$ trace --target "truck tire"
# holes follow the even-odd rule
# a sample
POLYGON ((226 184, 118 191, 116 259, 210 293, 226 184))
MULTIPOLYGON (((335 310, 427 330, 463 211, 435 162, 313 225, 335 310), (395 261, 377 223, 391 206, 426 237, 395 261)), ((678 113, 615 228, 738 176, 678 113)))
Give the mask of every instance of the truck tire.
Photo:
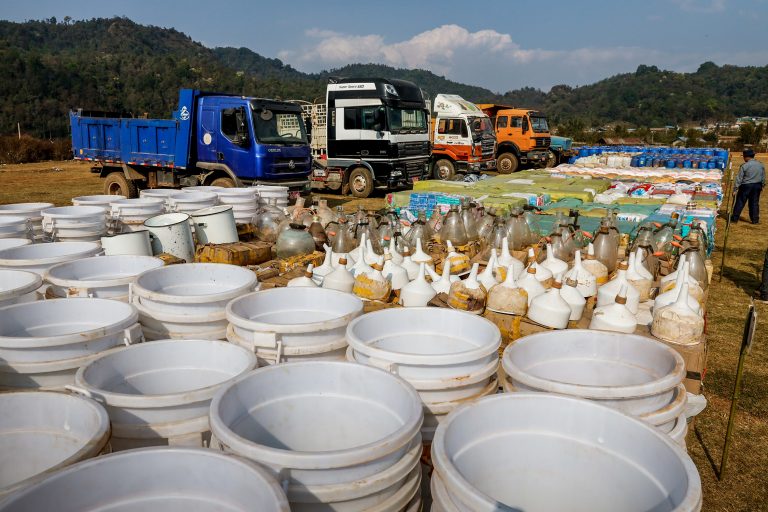
POLYGON ((138 191, 137 187, 133 181, 127 179, 123 173, 118 171, 109 174, 105 177, 104 188, 104 193, 107 195, 122 195, 128 198, 134 198, 138 197, 138 191))
POLYGON ((517 171, 519 167, 519 161, 517 157, 514 153, 507 152, 501 154, 497 159, 497 171, 501 174, 509 174, 513 173, 517 171))
POLYGON ((210 185, 212 186, 216 186, 224 188, 234 188, 235 186, 234 180, 228 177, 219 177, 212 181, 210 185))
POLYGON ((369 197, 373 190, 374 186, 373 176, 367 168, 361 166, 353 168, 349 174, 348 179, 349 190, 354 197, 359 198, 365 198, 369 197))
POLYGON ((545 167, 550 168, 557 166, 559 162, 557 161, 559 160, 557 155, 554 151, 550 150, 549 149, 547 158, 545 163, 545 167))
POLYGON ((435 179, 448 181, 453 180, 456 174, 455 167, 452 161, 447 159, 438 159, 433 165, 433 175, 435 179))

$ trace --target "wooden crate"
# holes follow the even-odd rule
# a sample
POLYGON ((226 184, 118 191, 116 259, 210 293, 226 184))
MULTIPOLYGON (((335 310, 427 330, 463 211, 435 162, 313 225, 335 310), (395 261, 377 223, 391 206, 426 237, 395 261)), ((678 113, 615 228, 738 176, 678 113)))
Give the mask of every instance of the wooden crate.
POLYGON ((200 245, 196 247, 195 262, 231 264, 241 266, 247 266, 256 265, 268 261, 272 258, 271 252, 272 246, 264 242, 234 242, 236 243, 218 244, 210 244, 200 245))

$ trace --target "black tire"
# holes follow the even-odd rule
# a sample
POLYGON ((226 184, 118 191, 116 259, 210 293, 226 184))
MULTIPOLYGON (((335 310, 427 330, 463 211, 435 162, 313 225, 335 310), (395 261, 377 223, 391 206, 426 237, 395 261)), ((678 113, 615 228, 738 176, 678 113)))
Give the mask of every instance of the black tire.
POLYGON ((506 152, 501 154, 497 159, 497 172, 500 174, 510 174, 516 172, 519 168, 519 161, 516 155, 513 153, 506 152))
POLYGON ((349 172, 348 179, 349 190, 352 195, 357 198, 365 198, 369 197, 373 190, 374 186, 374 181, 371 173, 366 167, 355 167, 349 172))
POLYGON ((433 165, 433 175, 435 179, 448 181, 453 180, 456 174, 455 167, 452 161, 447 159, 438 159, 433 165))
POLYGON ((545 167, 548 168, 552 168, 558 165, 558 159, 557 155, 554 151, 550 150, 549 149, 547 158, 545 162, 545 167))
POLYGON ((121 171, 117 171, 111 173, 106 176, 104 184, 104 193, 107 195, 122 195, 128 198, 138 198, 138 191, 137 187, 133 181, 127 179, 121 171))
POLYGON ((210 184, 212 186, 216 186, 224 188, 235 188, 235 183, 233 179, 228 177, 220 177, 213 180, 210 184))

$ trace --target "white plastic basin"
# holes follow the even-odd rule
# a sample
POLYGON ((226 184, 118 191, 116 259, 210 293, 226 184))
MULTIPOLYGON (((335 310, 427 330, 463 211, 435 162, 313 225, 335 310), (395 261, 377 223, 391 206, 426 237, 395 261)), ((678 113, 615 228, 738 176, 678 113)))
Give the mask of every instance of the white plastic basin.
POLYGON ((52 267, 48 270, 45 276, 46 281, 52 285, 53 295, 57 297, 92 297, 114 299, 127 301, 129 284, 133 282, 138 275, 145 271, 164 266, 164 262, 158 258, 147 256, 116 255, 87 258, 59 264, 52 267))
POLYGON ((42 284, 42 277, 38 274, 29 271, 0 269, 0 307, 37 300, 37 295, 36 291, 42 284))
POLYGON ((43 275, 46 270, 55 264, 97 255, 102 251, 98 243, 90 242, 53 242, 49 243, 34 244, 7 249, 0 251, 0 268, 11 268, 21 270, 28 270, 43 275))

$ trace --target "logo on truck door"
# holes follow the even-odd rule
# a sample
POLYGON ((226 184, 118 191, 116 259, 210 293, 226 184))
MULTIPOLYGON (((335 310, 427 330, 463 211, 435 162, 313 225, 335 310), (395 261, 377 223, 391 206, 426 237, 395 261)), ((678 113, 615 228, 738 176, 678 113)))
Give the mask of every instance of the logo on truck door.
POLYGON ((186 106, 182 106, 180 113, 180 118, 182 121, 186 121, 190 118, 190 114, 186 106))

